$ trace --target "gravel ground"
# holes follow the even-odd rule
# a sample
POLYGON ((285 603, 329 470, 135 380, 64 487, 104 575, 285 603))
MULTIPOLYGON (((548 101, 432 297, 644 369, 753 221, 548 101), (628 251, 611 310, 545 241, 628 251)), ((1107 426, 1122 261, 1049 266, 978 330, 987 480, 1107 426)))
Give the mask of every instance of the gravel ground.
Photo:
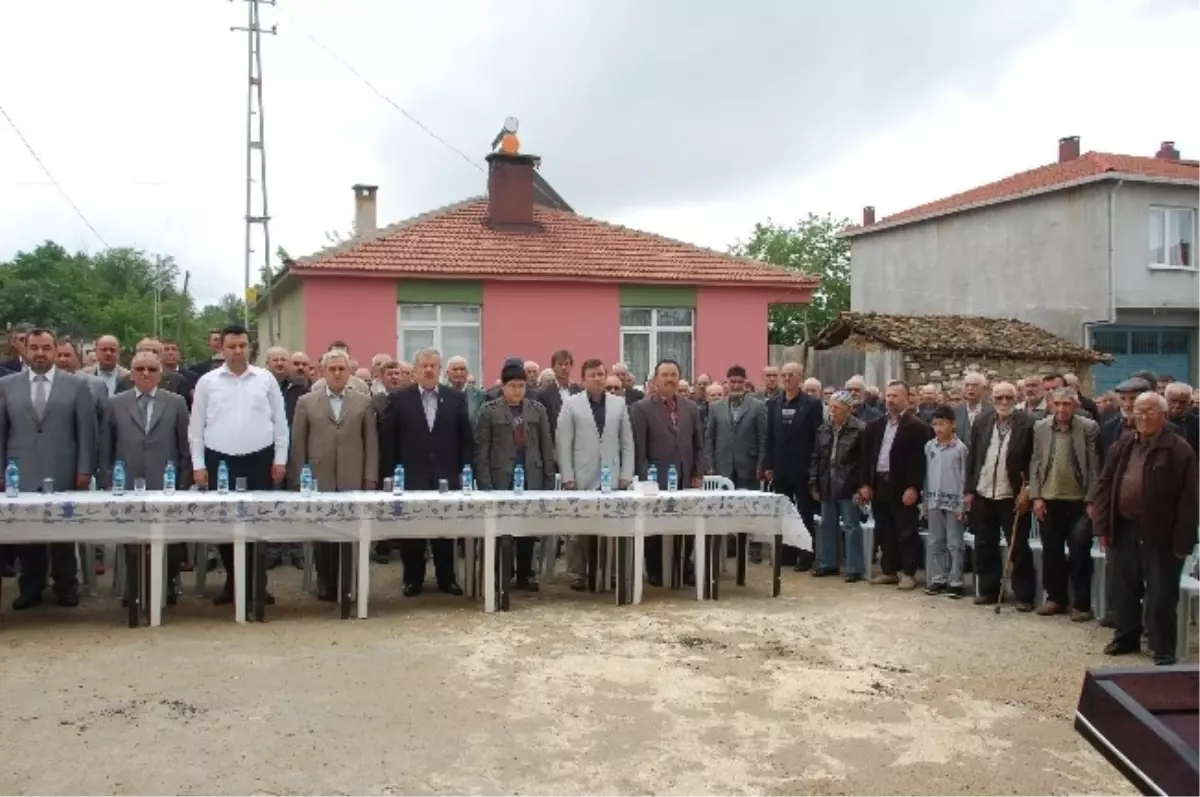
POLYGON ((1071 728, 1085 668, 1108 664, 1100 651, 1109 634, 1095 625, 984 610, 964 602, 785 572, 784 597, 769 599, 767 567, 752 567, 749 588, 724 584, 720 603, 699 604, 678 593, 648 588, 644 606, 617 608, 605 596, 579 595, 553 584, 534 596, 518 595, 514 612, 486 616, 466 599, 430 594, 408 601, 398 595, 399 566, 374 567, 371 620, 340 622, 335 607, 302 597, 296 570, 274 570, 272 589, 280 600, 266 625, 236 627, 229 612, 189 594, 158 629, 127 630, 115 598, 91 598, 78 610, 47 608, 16 615, 8 607, 15 585, 6 580, 0 624, 0 789, 7 793, 122 794, 1127 794, 1132 790, 1071 728))

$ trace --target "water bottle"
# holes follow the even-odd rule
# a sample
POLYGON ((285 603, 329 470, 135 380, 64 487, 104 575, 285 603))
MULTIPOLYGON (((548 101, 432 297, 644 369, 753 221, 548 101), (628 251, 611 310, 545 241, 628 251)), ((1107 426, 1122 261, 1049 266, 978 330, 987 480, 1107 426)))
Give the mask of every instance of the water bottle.
POLYGON ((219 494, 228 494, 229 490, 229 473, 226 461, 220 461, 217 476, 217 490, 219 494))
POLYGON ((114 465, 112 476, 112 493, 118 496, 123 495, 125 491, 126 475, 125 465, 123 461, 117 460, 114 465))
POLYGON ((6 497, 18 497, 20 490, 20 480, 18 463, 14 457, 8 460, 5 472, 6 497))
POLYGON ((300 476, 300 488, 302 496, 311 496, 312 492, 313 473, 310 465, 306 463, 302 468, 300 476))
POLYGON ((600 488, 601 492, 606 494, 611 492, 612 483, 611 474, 611 469, 605 464, 601 469, 600 476, 600 488))
POLYGON ((647 481, 651 483, 658 484, 658 470, 656 465, 652 464, 648 467, 647 476, 647 481))
POLYGON ((168 495, 173 495, 176 490, 176 469, 174 461, 168 461, 165 467, 163 482, 164 493, 168 495))
POLYGON ((472 493, 474 480, 471 466, 468 465, 463 467, 462 476, 462 492, 468 495, 472 493))
POLYGON ((524 493, 525 485, 525 471, 523 466, 518 464, 514 467, 513 478, 513 492, 517 495, 521 495, 524 493))
POLYGON ((678 491, 678 472, 675 464, 670 464, 667 477, 668 481, 667 488, 669 492, 678 491))
POLYGON ((402 495, 405 490, 405 467, 401 464, 397 464, 393 472, 392 487, 392 495, 402 495))

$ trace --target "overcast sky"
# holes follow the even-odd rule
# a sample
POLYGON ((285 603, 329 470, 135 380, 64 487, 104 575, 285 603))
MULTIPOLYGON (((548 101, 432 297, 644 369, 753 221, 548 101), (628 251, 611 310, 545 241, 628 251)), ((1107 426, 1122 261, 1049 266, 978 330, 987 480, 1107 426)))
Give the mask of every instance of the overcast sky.
MULTIPOLYGON (((1161 140, 1175 140, 1186 158, 1200 155, 1200 117, 1191 80, 1200 14, 1193 0, 994 0, 746 0, 517 0, 431 3, 408 0, 282 0, 262 15, 280 34, 263 40, 272 243, 299 257, 323 246, 325 231, 351 229, 354 182, 378 183, 381 225, 483 192, 484 172, 413 124, 312 40, 337 54, 393 101, 479 165, 506 115, 520 118, 523 150, 543 156, 543 175, 582 214, 724 249, 769 217, 786 222, 812 212, 859 217, 866 203, 883 215, 1051 161, 1060 136, 1081 135, 1083 149, 1152 155, 1161 140)), ((106 242, 175 255, 202 300, 242 290, 246 78, 246 36, 228 30, 245 22, 245 3, 220 0, 0 0, 0 104, 106 242)), ((46 178, 8 123, 0 117, 0 261, 49 237, 74 250, 104 247, 46 178)))

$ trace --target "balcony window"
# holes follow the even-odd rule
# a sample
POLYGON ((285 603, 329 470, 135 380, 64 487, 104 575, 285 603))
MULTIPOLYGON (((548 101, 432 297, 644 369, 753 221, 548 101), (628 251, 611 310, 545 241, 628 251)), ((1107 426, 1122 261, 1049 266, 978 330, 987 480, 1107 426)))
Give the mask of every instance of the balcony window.
POLYGON ((1196 211, 1191 208, 1165 207, 1151 207, 1149 214, 1149 264, 1151 268, 1161 268, 1196 269, 1196 256, 1194 250, 1196 234, 1196 211))

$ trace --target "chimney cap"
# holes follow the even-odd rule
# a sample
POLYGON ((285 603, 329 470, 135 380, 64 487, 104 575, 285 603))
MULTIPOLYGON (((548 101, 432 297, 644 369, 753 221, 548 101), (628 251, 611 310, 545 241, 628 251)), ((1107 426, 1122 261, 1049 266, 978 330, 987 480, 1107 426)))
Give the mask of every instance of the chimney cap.
POLYGON ((379 186, 366 184, 356 183, 352 187, 356 194, 369 197, 374 195, 378 190, 379 186))
POLYGON ((497 162, 519 164, 529 164, 536 168, 540 167, 541 157, 529 154, 509 154, 497 151, 488 154, 485 159, 489 164, 493 164, 497 162))

